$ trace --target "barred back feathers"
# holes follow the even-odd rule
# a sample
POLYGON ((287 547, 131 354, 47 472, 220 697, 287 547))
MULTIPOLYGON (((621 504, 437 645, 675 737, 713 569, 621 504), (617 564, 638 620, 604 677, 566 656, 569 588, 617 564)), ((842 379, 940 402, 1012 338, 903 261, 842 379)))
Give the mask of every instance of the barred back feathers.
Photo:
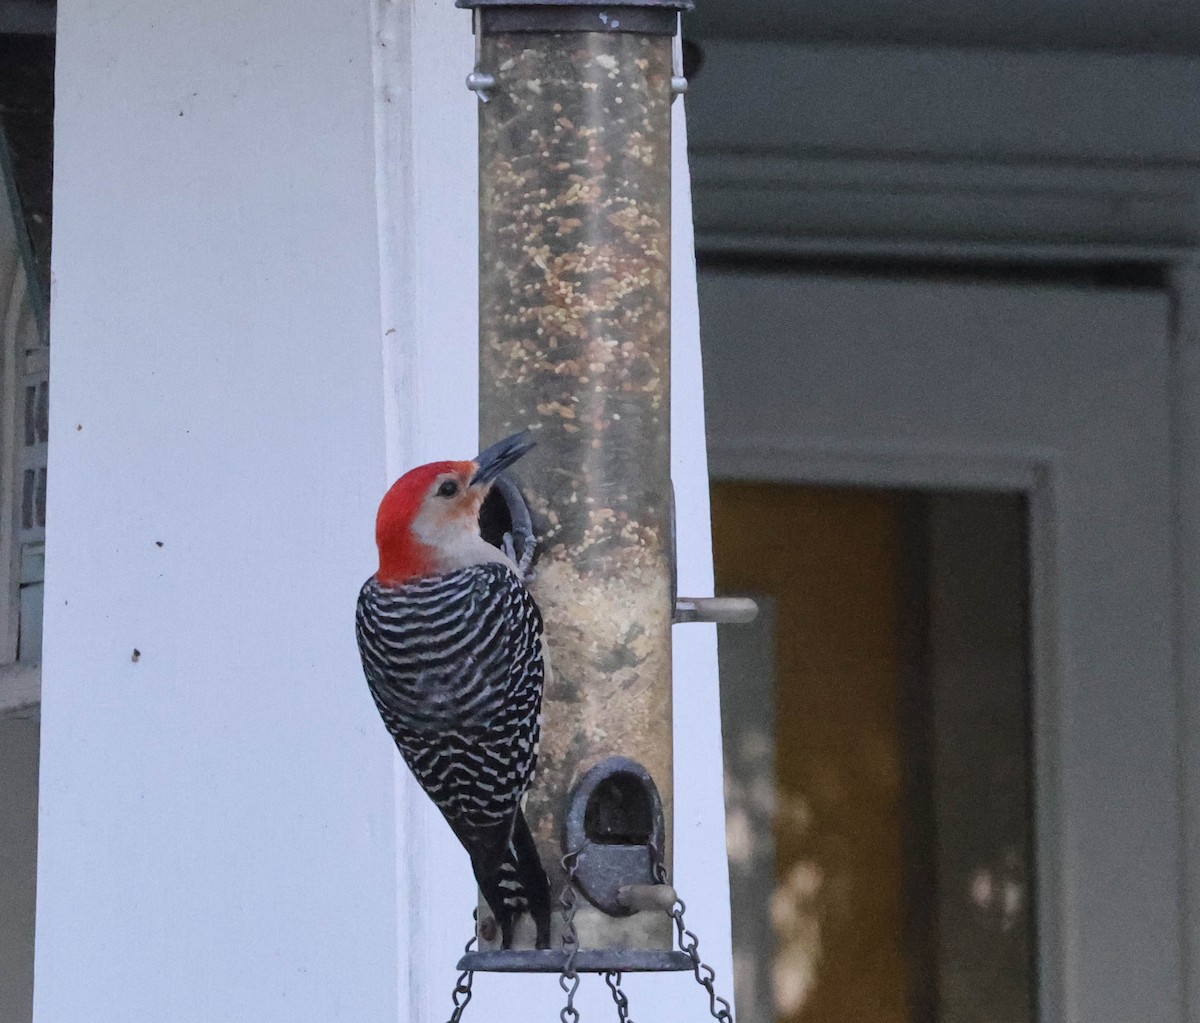
POLYGON ((535 770, 545 669, 542 652, 542 618, 534 600, 509 566, 493 561, 391 585, 370 578, 361 589, 357 610, 357 637, 364 670, 374 701, 403 758, 470 854, 474 871, 508 948, 516 915, 529 908, 537 926, 539 948, 549 945, 549 886, 520 807, 535 770))

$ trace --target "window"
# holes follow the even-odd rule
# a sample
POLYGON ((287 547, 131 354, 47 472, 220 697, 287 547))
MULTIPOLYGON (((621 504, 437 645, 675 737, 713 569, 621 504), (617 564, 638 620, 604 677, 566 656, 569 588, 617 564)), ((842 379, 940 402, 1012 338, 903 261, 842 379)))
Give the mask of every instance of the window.
POLYGON ((40 656, 46 501, 48 407, 48 354, 46 330, 38 282, 6 148, 0 155, 0 388, 0 623, 0 713, 38 702, 38 664, 40 656))
POLYGON ((52 4, 43 0, 14 9, 5 23, 0 0, 0 780, 0 992, 0 1021, 28 1023, 32 1016, 40 728, 42 599, 46 511, 48 404, 48 316, 54 48, 52 4))

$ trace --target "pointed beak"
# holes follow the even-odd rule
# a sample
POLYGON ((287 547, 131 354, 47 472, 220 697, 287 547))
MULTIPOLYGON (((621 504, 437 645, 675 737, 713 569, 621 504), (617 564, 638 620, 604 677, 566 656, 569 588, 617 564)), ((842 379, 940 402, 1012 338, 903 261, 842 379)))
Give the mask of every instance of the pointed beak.
POLYGON ((528 431, 513 435, 487 448, 475 458, 477 469, 470 482, 471 486, 491 482, 505 469, 514 463, 536 446, 536 442, 529 439, 528 431))

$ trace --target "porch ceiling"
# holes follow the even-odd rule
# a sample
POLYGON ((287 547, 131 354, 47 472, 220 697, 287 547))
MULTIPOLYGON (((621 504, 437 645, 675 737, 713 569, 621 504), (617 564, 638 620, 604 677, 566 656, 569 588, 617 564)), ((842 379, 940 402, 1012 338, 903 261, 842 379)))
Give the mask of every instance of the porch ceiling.
MULTIPOLYGON (((1055 49, 1200 54, 1200 5, 1191 0, 1008 0, 1002 5, 989 0, 716 0, 697 0, 697 12, 688 18, 696 38, 772 38, 780 41, 997 48, 1020 50, 1055 49)), ((0 0, 0 32, 53 33, 56 0, 0 0)))
POLYGON ((0 34, 53 34, 55 25, 56 9, 55 0, 0 0, 0 34))
MULTIPOLYGON (((697 11, 688 18, 695 38, 771 38, 779 41, 996 48, 1015 50, 1087 50, 1181 54, 1200 54, 1200 5, 1191 0, 1007 0, 1001 6, 990 0, 718 0, 697 0, 697 11)), ((53 33, 56 0, 0 0, 0 33, 53 33)))
POLYGON ((1200 54, 1200 5, 1191 0, 1007 0, 1001 5, 989 0, 732 0, 697 0, 697 11, 689 17, 694 38, 771 38, 779 41, 996 48, 1019 50, 1057 49, 1200 54))

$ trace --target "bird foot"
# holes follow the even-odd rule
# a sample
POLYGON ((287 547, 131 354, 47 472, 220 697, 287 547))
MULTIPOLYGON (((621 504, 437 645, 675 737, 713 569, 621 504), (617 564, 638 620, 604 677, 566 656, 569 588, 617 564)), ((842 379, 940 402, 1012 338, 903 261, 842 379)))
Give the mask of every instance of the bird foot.
POLYGON ((535 576, 530 567, 536 550, 536 540, 531 536, 527 536, 519 557, 517 552, 513 533, 509 531, 502 536, 501 550, 516 566, 521 577, 526 583, 532 582, 535 576))

